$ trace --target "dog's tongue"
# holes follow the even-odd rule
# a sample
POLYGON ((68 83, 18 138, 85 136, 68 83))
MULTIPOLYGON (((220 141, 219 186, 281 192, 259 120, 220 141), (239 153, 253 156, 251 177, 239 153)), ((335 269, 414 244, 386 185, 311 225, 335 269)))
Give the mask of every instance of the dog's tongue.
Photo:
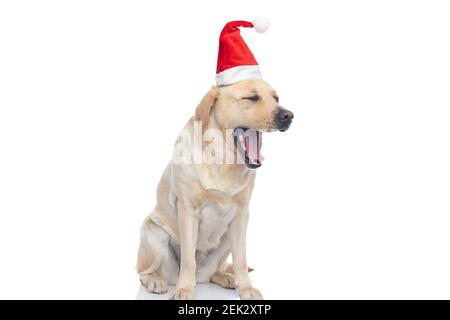
POLYGON ((260 152, 261 140, 261 135, 262 134, 257 131, 253 130, 248 130, 248 132, 246 132, 245 147, 246 147, 247 153, 250 159, 253 160, 261 162, 264 158, 262 156, 260 152))

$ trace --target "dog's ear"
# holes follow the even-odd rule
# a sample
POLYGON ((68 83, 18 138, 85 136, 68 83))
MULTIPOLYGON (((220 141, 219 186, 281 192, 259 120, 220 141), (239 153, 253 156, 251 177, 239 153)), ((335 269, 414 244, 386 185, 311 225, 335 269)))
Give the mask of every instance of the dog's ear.
POLYGON ((211 109, 214 105, 215 104, 219 94, 219 89, 217 86, 213 86, 206 94, 202 99, 196 109, 195 114, 195 118, 194 116, 195 121, 201 121, 202 123, 202 127, 204 130, 207 126, 211 109))

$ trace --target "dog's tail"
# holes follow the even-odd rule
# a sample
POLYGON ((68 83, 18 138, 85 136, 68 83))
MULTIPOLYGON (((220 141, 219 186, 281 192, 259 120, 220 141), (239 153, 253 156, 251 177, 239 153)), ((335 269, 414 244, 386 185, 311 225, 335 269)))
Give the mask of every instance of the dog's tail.
MULTIPOLYGON (((232 264, 228 263, 226 266, 225 271, 227 273, 234 274, 234 270, 232 264)), ((254 269, 250 267, 248 267, 248 271, 249 273, 253 271, 254 271, 254 269)))

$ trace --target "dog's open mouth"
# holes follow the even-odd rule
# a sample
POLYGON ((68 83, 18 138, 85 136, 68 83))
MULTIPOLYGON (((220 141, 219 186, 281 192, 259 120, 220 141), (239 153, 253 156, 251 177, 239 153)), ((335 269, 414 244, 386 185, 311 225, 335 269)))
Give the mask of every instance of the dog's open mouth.
POLYGON ((240 154, 244 160, 247 167, 253 169, 260 167, 264 158, 261 154, 262 140, 262 132, 254 129, 242 128, 235 128, 234 131, 234 143, 240 154))

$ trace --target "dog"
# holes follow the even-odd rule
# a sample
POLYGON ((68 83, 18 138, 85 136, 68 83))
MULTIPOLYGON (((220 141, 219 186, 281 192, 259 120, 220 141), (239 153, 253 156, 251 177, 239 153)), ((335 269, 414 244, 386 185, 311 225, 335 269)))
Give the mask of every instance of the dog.
MULTIPOLYGON (((249 214, 249 203, 255 182, 256 170, 262 164, 261 147, 262 132, 279 131, 287 131, 294 116, 292 112, 280 106, 278 97, 274 89, 265 81, 258 79, 251 79, 224 86, 213 86, 205 95, 195 110, 195 114, 188 122, 183 130, 184 134, 195 135, 196 123, 201 123, 202 132, 214 131, 222 133, 224 144, 215 152, 231 155, 239 163, 188 163, 172 160, 165 169, 157 189, 157 202, 153 211, 145 220, 141 228, 140 244, 138 252, 137 271, 143 286, 153 293, 166 293, 168 285, 176 285, 171 299, 192 299, 196 283, 213 282, 225 288, 237 289, 241 299, 263 299, 259 290, 253 287, 249 278, 246 256, 246 233, 249 214), (233 262, 231 267, 226 261, 231 253, 233 262)), ((212 144, 212 138, 205 134, 199 150, 205 152, 212 144)), ((191 160, 195 156, 189 153, 185 160, 191 160)), ((176 147, 183 140, 178 137, 176 147)))

